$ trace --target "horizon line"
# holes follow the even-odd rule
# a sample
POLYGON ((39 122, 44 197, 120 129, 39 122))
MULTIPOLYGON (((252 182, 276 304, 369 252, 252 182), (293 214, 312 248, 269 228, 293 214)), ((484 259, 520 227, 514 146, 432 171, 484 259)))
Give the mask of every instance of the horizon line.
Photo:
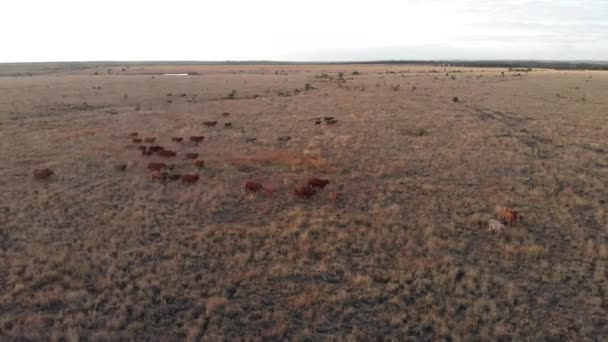
POLYGON ((248 63, 252 64, 259 63, 270 64, 274 63, 279 64, 371 64, 394 63, 438 63, 461 62, 477 62, 500 63, 519 63, 523 62, 532 63, 584 63, 599 64, 608 63, 608 60, 582 59, 389 59, 367 60, 298 60, 294 61, 286 60, 273 60, 257 59, 235 60, 230 59, 224 60, 193 60, 189 59, 161 60, 118 60, 68 60, 46 61, 30 61, 8 62, 0 62, 0 64, 39 64, 62 63, 163 63, 163 64, 176 62, 181 63, 192 63, 199 64, 203 63, 210 64, 239 64, 248 63))

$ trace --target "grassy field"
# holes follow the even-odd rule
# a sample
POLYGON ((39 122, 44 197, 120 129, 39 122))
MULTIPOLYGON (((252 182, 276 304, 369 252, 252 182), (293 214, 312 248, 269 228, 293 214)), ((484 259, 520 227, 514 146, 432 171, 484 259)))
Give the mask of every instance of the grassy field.
POLYGON ((608 72, 535 69, 529 72, 492 68, 464 68, 416 65, 134 65, 80 69, 56 69, 0 78, 0 339, 5 340, 249 340, 372 340, 378 337, 396 340, 600 340, 608 338, 608 204, 608 72), (154 181, 146 167, 149 161, 174 163, 173 173, 199 173, 201 179, 195 184, 154 181), (156 138, 156 143, 177 152, 176 158, 143 157, 129 133, 156 138), (499 219, 495 208, 505 206, 518 210, 524 219, 499 235, 487 231, 489 219, 499 219), (310 198, 294 197, 294 190, 312 177, 327 178, 331 184, 310 198), (257 181, 273 191, 247 194, 244 187, 247 181, 257 181), (47 180, 33 179, 33 169, 50 168, 56 173, 47 180), (201 144, 171 142, 172 137, 206 136, 201 144), (206 166, 198 171, 184 154, 199 153, 206 166), (316 123, 318 117, 333 116, 337 124, 316 123), (162 76, 166 73, 187 73, 191 76, 162 76), (213 128, 202 124, 207 121, 219 121, 213 128))

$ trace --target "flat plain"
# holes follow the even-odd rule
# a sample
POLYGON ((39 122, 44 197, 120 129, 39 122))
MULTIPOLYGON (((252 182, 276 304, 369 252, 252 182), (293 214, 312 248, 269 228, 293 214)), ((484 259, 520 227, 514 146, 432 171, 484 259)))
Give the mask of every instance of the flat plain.
POLYGON ((600 340, 608 338, 608 138, 608 71, 517 70, 418 65, 132 65, 82 69, 22 70, 19 77, 0 67, 0 340, 284 340, 445 340, 449 341, 522 340, 600 340), (148 162, 172 163, 171 173, 201 175, 196 184, 151 179, 148 162), (499 233, 488 232, 488 223, 502 206, 520 211, 521 221, 499 233), (177 153, 176 157, 143 156, 129 135, 133 132, 177 153), (294 196, 294 191, 312 177, 328 179, 330 184, 309 198, 294 196), (50 168, 55 174, 44 180, 33 178, 34 169, 50 168), (246 182, 260 182, 268 191, 246 192, 246 182), (198 153, 205 166, 198 170, 185 153, 198 153), (201 143, 188 142, 189 136, 205 136, 201 143), (172 142, 171 137, 185 137, 182 143, 172 142))

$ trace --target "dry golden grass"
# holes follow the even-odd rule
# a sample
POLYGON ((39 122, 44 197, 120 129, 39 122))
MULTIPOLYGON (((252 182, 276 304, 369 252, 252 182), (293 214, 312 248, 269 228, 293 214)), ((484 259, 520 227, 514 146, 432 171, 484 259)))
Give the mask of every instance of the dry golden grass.
POLYGON ((49 71, 29 77, 0 77, 0 190, 0 340, 366 340, 555 340, 600 340, 608 338, 607 301, 608 218, 606 212, 608 173, 608 125, 606 121, 608 74, 601 72, 536 70, 517 76, 506 70, 400 65, 225 66, 135 66, 108 75, 105 68, 49 71), (174 163, 174 174, 199 173, 202 178, 195 184, 153 182, 146 167, 149 161, 174 163), (142 157, 127 135, 133 131, 179 153, 176 158, 142 157), (500 234, 488 233, 488 219, 499 219, 495 207, 517 209, 524 218, 500 234), (328 178, 332 183, 308 200, 295 197, 292 191, 312 177, 328 178), (244 184, 255 180, 275 192, 245 193, 244 184), (31 171, 49 167, 56 173, 47 181, 34 180, 31 171), (187 137, 204 134, 201 144, 171 142, 171 137, 187 137), (199 153, 206 166, 198 171, 185 153, 199 153), (337 124, 315 124, 316 117, 335 116, 337 124), (157 74, 197 72, 196 76, 174 77, 157 74), (215 127, 204 126, 205 121, 219 121, 215 127))

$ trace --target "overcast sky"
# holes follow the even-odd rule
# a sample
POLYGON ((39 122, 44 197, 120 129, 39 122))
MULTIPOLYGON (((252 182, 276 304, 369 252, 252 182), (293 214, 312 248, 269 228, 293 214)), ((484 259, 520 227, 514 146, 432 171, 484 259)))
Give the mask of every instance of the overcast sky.
POLYGON ((441 59, 503 59, 608 60, 608 0, 375 0, 371 1, 313 0, 302 1, 268 0, 2 0, 0 24, 0 62, 126 60, 313 60, 441 59))

